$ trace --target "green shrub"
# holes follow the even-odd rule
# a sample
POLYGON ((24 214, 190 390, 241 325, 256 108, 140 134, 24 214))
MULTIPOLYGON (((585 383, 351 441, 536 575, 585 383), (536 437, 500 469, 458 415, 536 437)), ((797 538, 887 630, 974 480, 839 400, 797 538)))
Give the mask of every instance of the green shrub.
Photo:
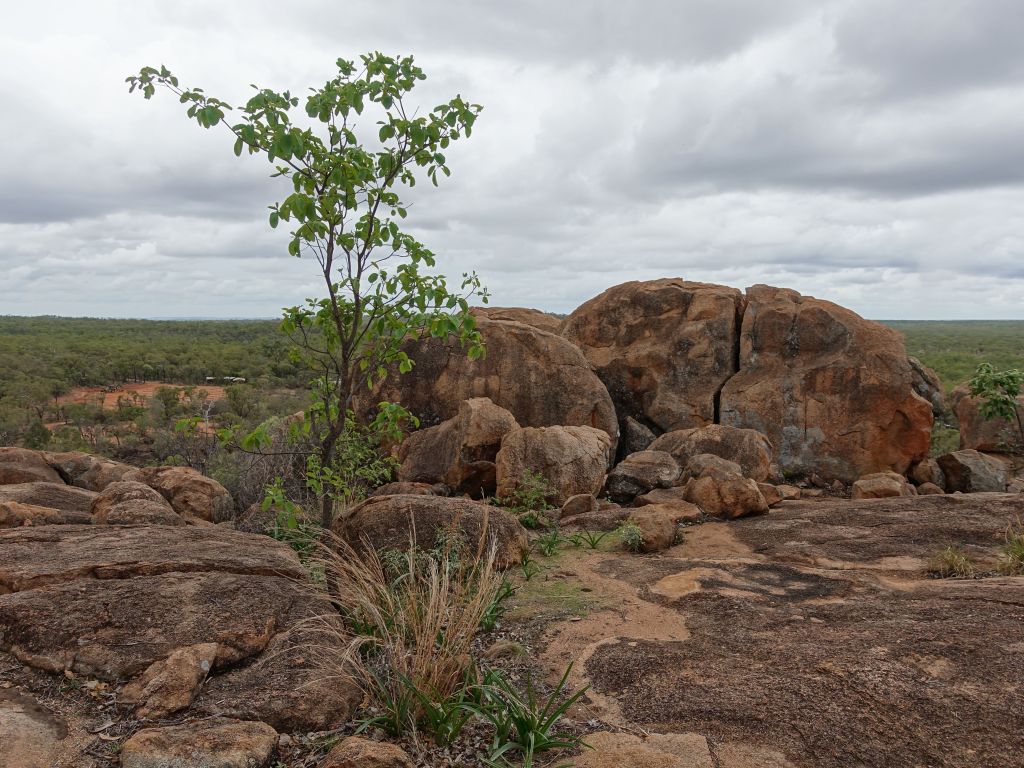
POLYGON ((635 523, 631 521, 626 521, 619 529, 623 544, 628 551, 636 553, 641 552, 644 545, 642 529, 635 523))
POLYGON ((548 501, 553 496, 553 492, 546 478, 539 472, 527 470, 509 495, 495 499, 494 502, 514 513, 525 527, 533 529, 549 526, 550 522, 545 513, 554 508, 548 501))

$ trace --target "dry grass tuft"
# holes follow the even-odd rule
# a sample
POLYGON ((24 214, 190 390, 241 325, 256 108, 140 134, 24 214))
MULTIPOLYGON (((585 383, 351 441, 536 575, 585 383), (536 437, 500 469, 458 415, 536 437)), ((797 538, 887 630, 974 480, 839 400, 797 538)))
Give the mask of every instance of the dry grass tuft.
POLYGON ((1018 517, 1015 523, 1011 523, 1007 530, 999 564, 999 571, 1007 575, 1024 575, 1024 522, 1018 517))
POLYGON ((975 574, 975 567, 969 556, 961 549, 953 545, 949 545, 930 560, 927 570, 929 574, 937 578, 973 578, 975 574))

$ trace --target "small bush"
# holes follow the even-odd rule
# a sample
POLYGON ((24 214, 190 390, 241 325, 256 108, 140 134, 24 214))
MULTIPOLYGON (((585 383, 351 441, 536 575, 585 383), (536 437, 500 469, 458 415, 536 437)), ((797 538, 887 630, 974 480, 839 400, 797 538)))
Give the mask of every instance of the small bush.
POLYGON ((928 564, 928 573, 937 578, 972 578, 975 574, 975 567, 969 556, 961 549, 953 545, 950 545, 933 557, 928 564))
POLYGON ((641 552, 644 544, 642 530, 635 522, 627 521, 619 529, 623 544, 626 549, 631 552, 637 553, 641 552))
POLYGON ((495 499, 495 503, 507 509, 517 515, 523 526, 532 529, 550 526, 548 516, 544 513, 554 508, 549 501, 553 494, 550 484, 542 474, 531 470, 527 470, 513 491, 507 496, 495 499))

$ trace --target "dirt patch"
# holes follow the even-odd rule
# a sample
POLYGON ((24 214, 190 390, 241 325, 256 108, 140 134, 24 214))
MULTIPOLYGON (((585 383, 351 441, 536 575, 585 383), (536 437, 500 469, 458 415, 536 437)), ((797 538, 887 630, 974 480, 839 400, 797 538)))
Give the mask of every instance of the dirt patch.
MULTIPOLYGON (((183 388, 190 385, 186 385, 155 381, 150 382, 126 383, 116 388, 92 387, 81 387, 57 398, 57 405, 76 404, 93 404, 101 406, 105 410, 116 410, 118 406, 118 399, 125 398, 143 407, 154 397, 157 390, 162 387, 183 388)), ((216 385, 195 385, 195 392, 202 390, 206 392, 206 400, 219 401, 227 398, 224 387, 216 385)))

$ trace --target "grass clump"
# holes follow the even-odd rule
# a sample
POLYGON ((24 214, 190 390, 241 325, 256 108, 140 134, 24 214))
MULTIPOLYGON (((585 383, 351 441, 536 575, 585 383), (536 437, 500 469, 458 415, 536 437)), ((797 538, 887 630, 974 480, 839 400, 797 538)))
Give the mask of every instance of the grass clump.
POLYGON ((1006 575, 1024 575, 1024 523, 1018 518, 1015 524, 1011 524, 1007 531, 999 563, 999 571, 1006 575))
POLYGON ((619 529, 622 543, 625 549, 631 552, 638 553, 642 551, 644 542, 642 529, 636 523, 631 521, 627 521, 619 529))
POLYGON ((927 569, 928 573, 936 578, 955 578, 968 579, 975 577, 976 569, 970 557, 960 548, 953 545, 949 545, 930 560, 927 569))

